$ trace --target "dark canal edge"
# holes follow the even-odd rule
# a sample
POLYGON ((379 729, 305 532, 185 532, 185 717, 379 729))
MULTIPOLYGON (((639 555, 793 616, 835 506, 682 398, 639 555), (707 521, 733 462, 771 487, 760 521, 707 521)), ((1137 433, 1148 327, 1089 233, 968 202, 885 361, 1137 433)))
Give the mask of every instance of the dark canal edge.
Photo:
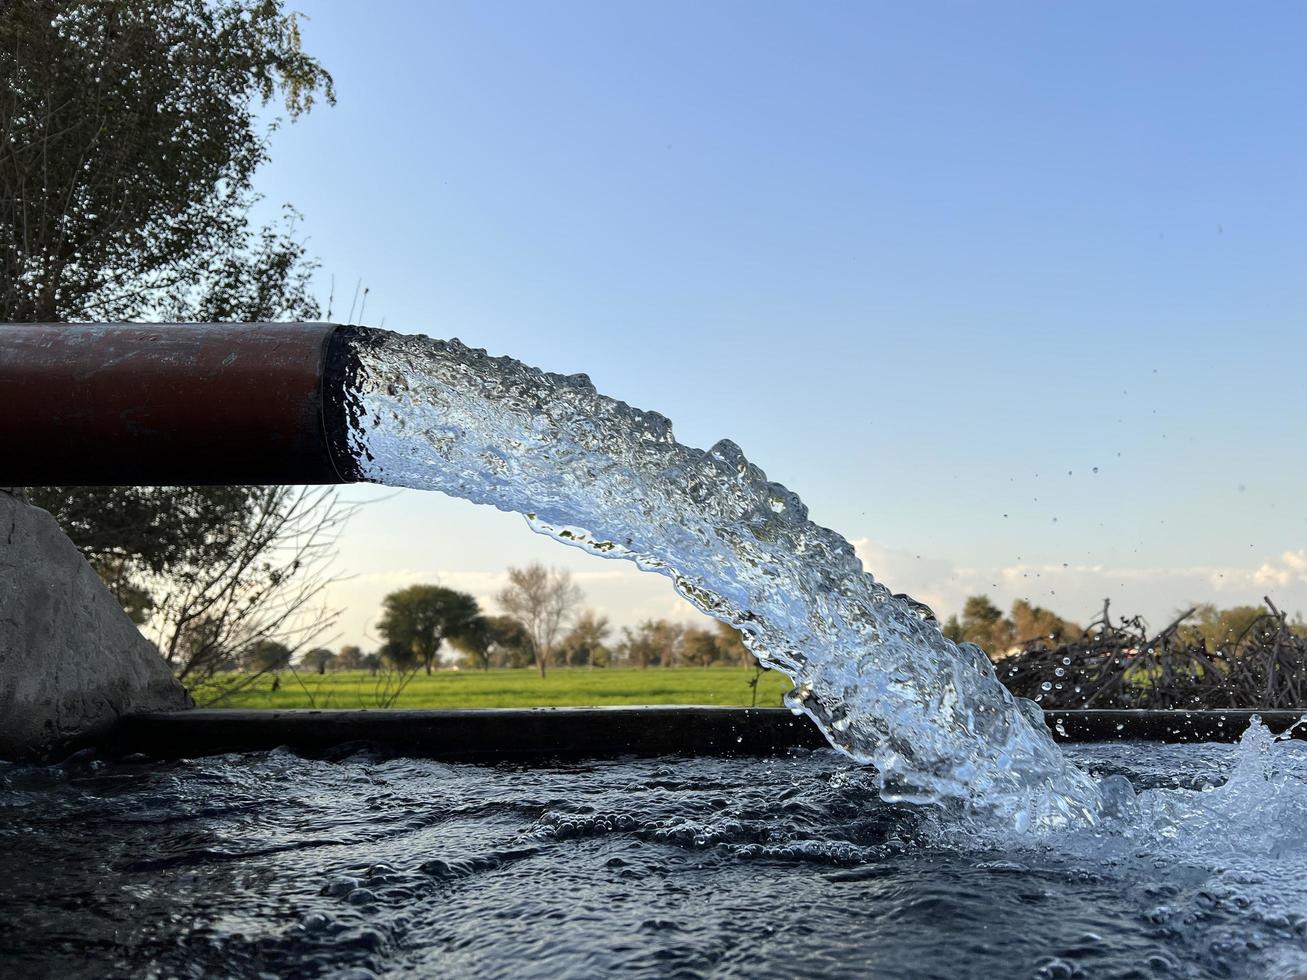
MULTIPOLYGON (((450 761, 523 762, 627 756, 779 756, 827 745, 812 722, 785 709, 702 706, 623 706, 598 708, 428 709, 349 710, 341 709, 252 710, 203 709, 124 716, 96 747, 109 755, 143 754, 153 758, 169 759, 286 748, 304 755, 330 754, 347 747, 376 746, 400 754, 450 761)), ((1302 712, 1278 710, 1090 710, 1045 711, 1046 722, 1058 741, 1085 742, 1140 740, 1167 742, 1237 741, 1255 715, 1278 733, 1304 717, 1302 712)), ((1307 738, 1307 731, 1294 730, 1294 738, 1307 738)))

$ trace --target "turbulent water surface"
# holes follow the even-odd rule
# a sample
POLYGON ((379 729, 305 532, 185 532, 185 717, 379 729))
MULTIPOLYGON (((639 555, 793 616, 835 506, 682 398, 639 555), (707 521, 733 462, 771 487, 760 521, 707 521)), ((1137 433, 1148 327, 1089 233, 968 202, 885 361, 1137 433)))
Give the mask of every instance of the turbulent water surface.
POLYGON ((1065 763, 1030 702, 1018 702, 1002 687, 981 650, 947 640, 923 606, 893 594, 865 571, 845 538, 810 521, 799 497, 767 477, 727 440, 704 452, 676 442, 667 419, 599 394, 584 375, 560 376, 448 342, 376 331, 358 331, 348 389, 350 447, 366 478, 389 485, 433 489, 526 515, 535 529, 603 556, 625 558, 671 577, 680 593, 702 610, 741 629, 755 655, 796 681, 790 705, 814 718, 834 746, 877 769, 886 799, 955 803, 995 824, 1038 829, 1094 821, 1101 810, 1100 790, 1083 773, 1065 763))
POLYGON ((985 977, 1288 977, 1307 968, 1307 744, 1271 742, 1263 730, 1240 746, 1137 744, 1070 748, 1069 756, 1087 772, 1128 777, 1143 792, 1122 818, 1106 818, 1090 832, 964 840, 938 810, 883 802, 872 772, 827 749, 784 760, 685 758, 610 761, 550 768, 456 765, 356 752, 331 760, 304 759, 282 751, 169 763, 78 758, 58 767, 0 766, 0 958, 8 976, 488 976, 985 977))

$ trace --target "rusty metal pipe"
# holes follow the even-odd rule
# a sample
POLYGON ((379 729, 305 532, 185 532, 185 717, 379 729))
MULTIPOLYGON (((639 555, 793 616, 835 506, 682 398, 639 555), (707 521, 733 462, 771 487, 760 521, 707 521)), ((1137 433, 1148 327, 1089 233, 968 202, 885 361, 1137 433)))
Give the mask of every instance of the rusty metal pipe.
POLYGON ((357 467, 345 447, 343 374, 351 329, 323 323, 260 323, 248 324, 0 324, 0 486, 71 485, 218 485, 333 484, 358 480, 357 467))

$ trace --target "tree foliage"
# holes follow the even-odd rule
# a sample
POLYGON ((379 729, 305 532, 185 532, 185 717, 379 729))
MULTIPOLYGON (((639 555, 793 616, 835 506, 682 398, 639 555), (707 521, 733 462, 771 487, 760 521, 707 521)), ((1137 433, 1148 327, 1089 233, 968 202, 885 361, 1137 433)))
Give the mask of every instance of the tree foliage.
POLYGON ((521 622, 510 616, 478 616, 458 635, 451 638, 451 644, 464 653, 467 665, 479 669, 488 670, 494 667, 522 668, 531 665, 535 660, 533 644, 527 631, 521 622))
POLYGON ((659 619, 650 619, 622 630, 622 638, 615 651, 621 662, 638 668, 685 666, 707 667, 716 664, 727 664, 754 668, 758 663, 744 645, 742 635, 731 626, 718 622, 712 630, 659 619))
POLYGON ((685 625, 660 619, 643 621, 634 627, 623 627, 622 639, 618 647, 619 654, 627 664, 643 669, 652 666, 671 666, 681 661, 681 645, 685 632, 685 625))
POLYGON ((1005 616, 988 596, 979 595, 966 598, 960 618, 956 615, 950 617, 942 628, 944 634, 955 641, 975 644, 991 656, 996 658, 1005 655, 1014 647, 1041 640, 1056 642, 1079 634, 1080 627, 1039 606, 1035 606, 1023 599, 1014 600, 1009 616, 1005 616))
POLYGON ((715 624, 717 635, 718 659, 729 664, 737 664, 742 667, 753 668, 758 667, 758 662, 745 645, 743 634, 728 624, 719 621, 715 624))
POLYGON ((441 647, 445 640, 462 635, 475 628, 480 612, 477 602, 472 596, 447 588, 431 585, 415 585, 387 595, 383 601, 383 613, 377 629, 387 641, 382 654, 397 667, 421 666, 429 675, 437 664, 441 647))
POLYGON ((1191 615, 1181 625, 1178 632, 1182 639, 1189 642, 1204 642, 1208 648, 1215 650, 1226 649, 1238 642, 1258 620, 1265 616, 1267 609, 1261 606, 1242 605, 1222 610, 1211 603, 1194 605, 1191 615))
MULTIPOLYGON (((318 315, 308 284, 312 271, 289 210, 274 224, 256 228, 251 219, 254 173, 268 157, 268 129, 258 115, 278 95, 291 119, 334 94, 330 75, 302 49, 297 20, 275 0, 10 0, 0 5, 0 314, 0 321, 155 320, 176 321, 310 319, 318 315)), ((299 569, 250 548, 256 540, 275 551, 285 542, 264 533, 268 526, 301 527, 310 501, 330 507, 333 497, 259 488, 32 488, 31 498, 59 519, 138 623, 152 627, 173 665, 187 678, 229 665, 272 621, 291 622, 282 609, 256 616, 258 626, 234 628, 253 596, 286 596, 286 583, 299 569)))
POLYGON ((325 674, 328 669, 333 667, 336 655, 329 649, 318 647, 310 650, 302 656, 300 662, 304 668, 320 675, 325 674))
POLYGON ((289 667, 292 659, 292 650, 285 644, 272 640, 258 640, 245 649, 240 658, 242 669, 249 673, 256 674, 279 671, 289 667))
POLYGON ((353 645, 347 645, 340 648, 331 663, 331 669, 338 671, 347 671, 364 669, 364 654, 360 647, 353 645))
POLYGON ((301 305, 307 296, 298 273, 302 252, 285 231, 250 228, 254 172, 268 158, 268 140, 259 123, 258 110, 280 93, 291 118, 309 109, 319 96, 334 101, 331 77, 302 47, 296 18, 277 0, 11 0, 0 8, 0 128, 6 138, 0 143, 0 319, 14 322, 131 319, 157 311, 211 313, 223 318, 301 305))
POLYGON ((156 606, 150 585, 170 569, 211 566, 229 560, 248 532, 249 518, 262 491, 253 487, 159 488, 153 487, 36 487, 27 492, 32 502, 56 515, 61 526, 104 579, 136 623, 145 623, 156 606))
POLYGON ((569 666, 608 667, 611 661, 611 652, 605 642, 611 630, 607 617, 599 615, 593 610, 587 609, 578 615, 572 627, 559 645, 560 661, 569 666))
POLYGON ((688 666, 708 667, 722 658, 717 632, 699 628, 685 629, 682 640, 682 662, 688 666))

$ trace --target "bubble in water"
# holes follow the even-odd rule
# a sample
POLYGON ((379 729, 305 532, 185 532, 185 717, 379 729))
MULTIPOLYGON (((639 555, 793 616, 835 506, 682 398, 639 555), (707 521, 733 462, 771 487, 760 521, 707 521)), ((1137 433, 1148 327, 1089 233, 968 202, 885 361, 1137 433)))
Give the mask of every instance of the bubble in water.
POLYGON ((1120 817, 1125 816, 1134 806, 1136 796, 1133 786, 1126 777, 1119 775, 1109 775, 1099 782, 1099 791, 1102 797, 1104 810, 1108 815, 1120 817))

